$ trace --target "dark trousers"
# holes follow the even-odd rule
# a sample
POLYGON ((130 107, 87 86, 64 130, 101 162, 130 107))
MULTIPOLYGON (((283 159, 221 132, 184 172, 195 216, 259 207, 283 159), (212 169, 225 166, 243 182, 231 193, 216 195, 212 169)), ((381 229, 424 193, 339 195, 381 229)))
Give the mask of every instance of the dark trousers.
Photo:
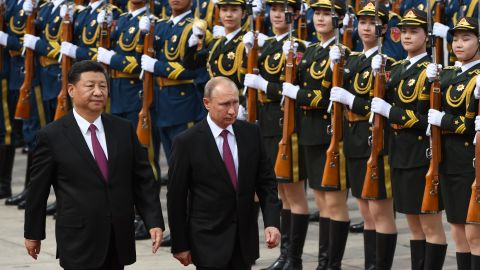
MULTIPOLYGON (((125 266, 121 264, 119 260, 117 250, 116 252, 116 247, 114 233, 112 227, 110 243, 107 254, 105 260, 102 265, 98 268, 88 269, 74 269, 77 270, 123 270, 125 266)), ((75 270, 73 269, 64 269, 67 270, 75 270)))
POLYGON ((208 267, 196 266, 196 270, 251 270, 251 265, 246 263, 243 258, 243 256, 241 252, 240 244, 238 239, 239 237, 237 233, 237 241, 236 239, 234 250, 231 258, 226 267, 208 267))

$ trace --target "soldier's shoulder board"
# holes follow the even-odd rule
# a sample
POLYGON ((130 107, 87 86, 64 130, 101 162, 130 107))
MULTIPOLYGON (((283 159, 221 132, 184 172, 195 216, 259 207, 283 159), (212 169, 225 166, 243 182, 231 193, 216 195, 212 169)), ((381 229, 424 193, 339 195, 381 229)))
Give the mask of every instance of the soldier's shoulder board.
POLYGON ((352 56, 358 56, 362 54, 362 52, 355 51, 351 51, 350 54, 352 56))

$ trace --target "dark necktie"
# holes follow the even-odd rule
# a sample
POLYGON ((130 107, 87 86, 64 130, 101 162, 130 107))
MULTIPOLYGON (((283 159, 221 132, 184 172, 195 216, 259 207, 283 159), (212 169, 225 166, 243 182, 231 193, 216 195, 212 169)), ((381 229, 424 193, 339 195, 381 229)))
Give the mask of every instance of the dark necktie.
POLYGON ((99 168, 106 182, 108 181, 108 165, 106 156, 104 152, 96 135, 96 126, 92 123, 89 128, 91 134, 92 150, 93 148, 94 157, 99 168))
POLYGON ((223 137, 223 159, 229 175, 233 186, 236 191, 237 189, 237 178, 235 166, 233 156, 230 147, 228 143, 228 137, 229 131, 227 130, 223 130, 220 135, 223 137))

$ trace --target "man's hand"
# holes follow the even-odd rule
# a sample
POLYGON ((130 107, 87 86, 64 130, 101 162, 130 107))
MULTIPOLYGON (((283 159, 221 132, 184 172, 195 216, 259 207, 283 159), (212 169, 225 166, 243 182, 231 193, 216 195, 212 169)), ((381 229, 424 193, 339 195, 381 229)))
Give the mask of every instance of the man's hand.
POLYGON ((181 263, 185 266, 187 266, 192 263, 191 256, 191 252, 189 251, 185 251, 181 252, 173 254, 174 258, 176 258, 181 263))
POLYGON ((36 260, 40 251, 41 245, 41 241, 39 240, 33 240, 25 239, 25 246, 27 250, 28 255, 29 255, 36 260))
POLYGON ((269 227, 265 228, 265 241, 269 249, 274 248, 279 245, 280 237, 281 236, 279 230, 275 227, 269 227))
POLYGON ((163 238, 163 232, 161 228, 155 227, 157 228, 151 228, 149 231, 151 237, 152 243, 152 253, 156 253, 160 246, 163 238))

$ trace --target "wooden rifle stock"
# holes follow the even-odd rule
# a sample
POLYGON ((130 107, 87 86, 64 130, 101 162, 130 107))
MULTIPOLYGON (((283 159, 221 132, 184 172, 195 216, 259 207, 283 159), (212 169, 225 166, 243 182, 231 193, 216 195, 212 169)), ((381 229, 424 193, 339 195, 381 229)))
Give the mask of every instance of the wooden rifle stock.
MULTIPOLYGON (((25 78, 23 83, 20 89, 19 97, 16 108, 15 115, 16 119, 30 119, 30 106, 31 108, 30 99, 32 83, 34 76, 34 51, 31 49, 25 47, 25 55, 24 59, 25 63, 25 78)), ((26 24, 26 34, 35 35, 35 21, 37 14, 36 8, 34 8, 31 14, 27 17, 26 24)))
POLYGON ((397 14, 400 14, 400 5, 401 7, 402 0, 394 0, 392 6, 392 11, 397 14))
POLYGON ((214 26, 217 25, 221 25, 220 21, 219 20, 219 15, 220 9, 218 5, 215 5, 214 10, 213 24, 214 26))
MULTIPOLYGON (((151 131, 152 127, 151 120, 150 108, 153 102, 153 98, 154 84, 153 74, 144 70, 143 73, 143 98, 141 111, 139 113, 139 119, 136 132, 140 142, 144 146, 149 146, 151 143, 151 131)), ((154 27, 156 26, 151 22, 149 32, 145 34, 144 41, 144 54, 154 58, 154 27)))
MULTIPOLYGON (((282 132, 282 137, 279 143, 279 148, 278 153, 276 159, 274 170, 277 178, 282 179, 288 179, 293 180, 292 159, 292 146, 291 137, 294 132, 295 122, 295 101, 286 96, 285 95, 283 108, 284 110, 282 132)), ((287 58, 285 72, 285 82, 293 83, 295 78, 295 62, 293 50, 294 49, 290 49, 287 58)))
MULTIPOLYGON (((475 146, 475 157, 474 161, 475 173, 476 178, 474 183, 472 186, 472 191, 470 199, 469 206, 467 214, 466 222, 470 224, 480 224, 480 184, 478 180, 480 176, 480 132, 477 131, 475 138, 476 145, 475 146)), ((477 112, 480 114, 480 104, 477 112)))
MULTIPOLYGON (((331 134, 331 141, 329 146, 326 152, 326 159, 322 181, 321 185, 324 187, 337 188, 340 184, 340 147, 339 145, 342 138, 342 129, 343 105, 337 102, 333 102, 333 111, 331 119, 331 124, 329 127, 329 131, 331 134)), ((336 86, 341 87, 343 84, 343 76, 344 58, 342 57, 339 62, 334 65, 333 74, 333 81, 332 86, 336 86)))
MULTIPOLYGON (((66 115, 69 109, 68 98, 68 73, 72 65, 72 59, 66 55, 62 55, 61 64, 61 89, 59 94, 57 97, 57 105, 55 113, 54 120, 57 120, 61 118, 66 115)), ((63 20, 62 25, 62 41, 71 42, 73 38, 73 31, 71 21, 68 11, 63 20)))
POLYGON ((303 11, 298 19, 297 24, 297 28, 298 38, 302 39, 303 40, 307 40, 308 36, 307 27, 306 16, 305 12, 307 11, 303 11))
MULTIPOLYGON (((427 153, 427 155, 430 159, 429 169, 426 175, 426 181, 422 203, 421 212, 424 213, 439 213, 439 195, 438 191, 439 179, 439 165, 441 161, 441 128, 430 124, 430 147, 427 153)), ((441 104, 441 90, 439 81, 435 80, 432 85, 430 91, 430 109, 440 110, 441 104)))
MULTIPOLYGON (((382 158, 381 153, 383 149, 384 139, 384 128, 385 122, 383 116, 379 114, 374 114, 372 123, 371 148, 371 153, 367 163, 367 167, 362 190, 362 199, 369 199, 374 200, 379 198, 379 170, 383 170, 383 168, 379 168, 378 163, 379 159, 382 158)), ((374 97, 382 98, 383 100, 385 93, 385 70, 383 66, 377 74, 375 78, 374 93, 374 97)))
MULTIPOLYGON (((258 15, 255 19, 255 35, 253 47, 251 48, 248 56, 247 69, 247 73, 252 74, 259 74, 258 65, 258 58, 259 50, 257 37, 262 27, 263 21, 263 16, 258 15)), ((247 87, 247 121, 251 123, 255 123, 257 118, 257 110, 258 90, 250 87, 247 87)))

